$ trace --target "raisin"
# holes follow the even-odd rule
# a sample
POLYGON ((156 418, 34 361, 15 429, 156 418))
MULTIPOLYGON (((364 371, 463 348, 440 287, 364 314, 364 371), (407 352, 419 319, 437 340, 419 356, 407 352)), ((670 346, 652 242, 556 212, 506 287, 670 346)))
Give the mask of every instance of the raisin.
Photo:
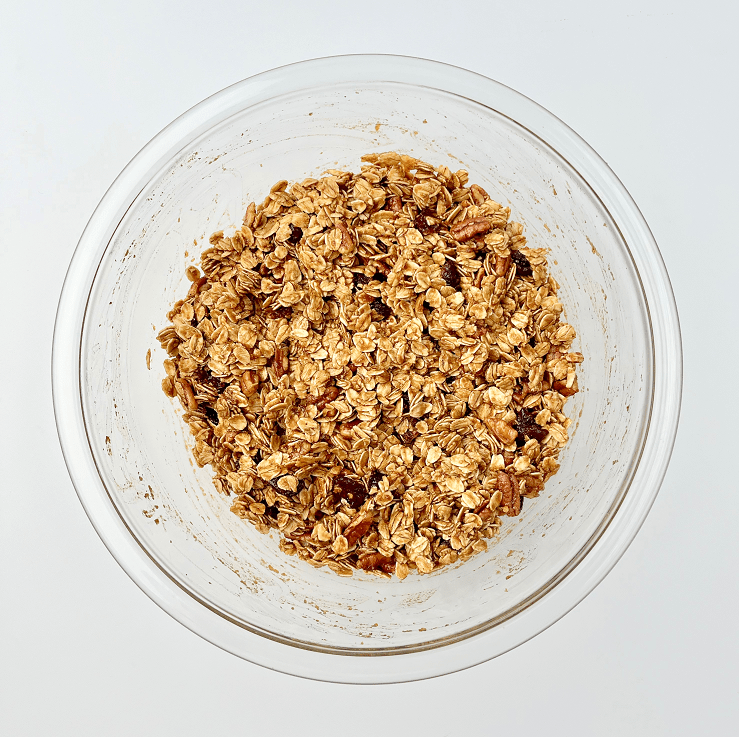
POLYGON ((536 440, 542 442, 547 435, 548 431, 535 422, 535 411, 523 408, 516 413, 517 418, 514 426, 520 436, 527 436, 536 440))
POLYGON ((392 314, 391 308, 386 305, 379 296, 378 298, 374 299, 370 304, 371 309, 379 315, 381 319, 385 319, 389 318, 392 314))
POLYGON ((205 406, 204 411, 206 416, 216 427, 219 423, 219 418, 217 413, 213 407, 209 406, 205 406))
POLYGON ((409 400, 407 394, 404 393, 402 396, 402 413, 403 415, 407 414, 410 410, 410 405, 409 400))
POLYGON ((530 263, 526 257, 519 250, 511 250, 511 258, 516 267, 516 271, 519 276, 532 276, 532 268, 530 263))
POLYGON ((367 495, 363 484, 357 479, 350 477, 343 472, 334 480, 333 493, 339 499, 346 500, 352 508, 359 509, 365 500, 367 495))
POLYGON ((436 232, 438 229, 438 225, 428 223, 426 214, 422 211, 414 220, 414 226, 423 236, 436 232))
POLYGON ((195 375, 195 380, 202 385, 207 386, 220 393, 228 387, 228 384, 223 381, 218 377, 212 375, 205 367, 201 367, 195 375))
POLYGON ((457 290, 458 290, 461 284, 459 271, 455 262, 447 259, 441 270, 441 278, 450 286, 457 290))
POLYGON ((353 273, 353 283, 355 290, 361 289, 364 286, 370 282, 370 278, 362 273, 353 273))
POLYGON ((377 281, 382 283, 387 281, 387 277, 382 271, 378 270, 372 275, 372 280, 377 281))
POLYGON ((302 237, 303 233, 302 229, 296 226, 291 226, 291 234, 287 240, 287 242, 294 245, 298 243, 302 237))

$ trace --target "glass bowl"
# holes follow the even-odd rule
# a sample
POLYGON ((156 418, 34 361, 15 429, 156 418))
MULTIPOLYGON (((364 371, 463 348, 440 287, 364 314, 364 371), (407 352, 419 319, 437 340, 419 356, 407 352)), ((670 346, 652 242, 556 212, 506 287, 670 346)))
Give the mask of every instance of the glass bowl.
POLYGON ((667 274, 649 228, 621 182, 591 148, 555 116, 509 88, 469 71, 415 58, 362 55, 312 60, 266 72, 236 84, 201 102, 158 134, 119 175, 95 211, 73 256, 60 301, 53 345, 53 390, 58 431, 70 474, 86 512, 108 549, 143 591, 180 622, 209 641, 248 660, 287 673, 337 682, 382 683, 419 679, 455 671, 497 656, 544 630, 586 596, 619 559, 645 519, 666 471, 677 427, 681 390, 681 349, 677 313, 667 274), (359 169, 361 154, 391 149, 467 171, 498 201, 508 204, 533 245, 551 248, 551 268, 585 360, 579 376, 581 392, 567 402, 567 412, 574 420, 560 471, 518 518, 506 518, 500 535, 484 554, 429 575, 387 580, 359 573, 347 579, 280 553, 275 535, 264 536, 229 511, 230 499, 215 492, 209 470, 196 468, 190 453, 191 438, 176 406, 161 391, 163 353, 155 338, 172 303, 187 292, 186 266, 195 262, 211 231, 240 224, 247 202, 261 199, 277 179, 299 180, 331 168, 359 169))

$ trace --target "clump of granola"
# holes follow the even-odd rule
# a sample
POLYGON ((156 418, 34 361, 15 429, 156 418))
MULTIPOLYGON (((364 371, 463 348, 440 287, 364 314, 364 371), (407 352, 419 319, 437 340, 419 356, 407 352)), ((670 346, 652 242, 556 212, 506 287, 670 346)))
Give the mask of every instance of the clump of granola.
POLYGON ((583 355, 569 351, 576 330, 562 322, 556 282, 547 272, 544 248, 527 248, 522 225, 509 220, 510 209, 492 200, 480 186, 467 184, 468 174, 394 153, 364 155, 360 174, 331 170, 322 178, 276 183, 261 206, 248 205, 242 228, 230 236, 215 232, 198 268, 189 267, 190 291, 167 315, 172 324, 157 336, 169 355, 163 387, 166 395, 179 397, 195 441, 194 456, 199 465, 211 464, 217 490, 234 496, 232 511, 264 532, 279 530, 282 551, 347 576, 355 569, 404 578, 412 568, 424 574, 482 551, 500 528, 502 516, 519 514, 523 497, 536 497, 558 468, 557 456, 568 439, 564 400, 577 391, 576 367, 583 355))

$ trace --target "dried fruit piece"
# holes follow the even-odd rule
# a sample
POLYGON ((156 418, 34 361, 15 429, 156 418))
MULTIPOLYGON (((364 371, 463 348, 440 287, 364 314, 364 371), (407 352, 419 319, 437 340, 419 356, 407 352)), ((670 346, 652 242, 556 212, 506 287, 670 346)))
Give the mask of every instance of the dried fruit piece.
POLYGON ((376 491, 379 487, 381 481, 384 475, 376 469, 371 473, 368 482, 368 488, 370 492, 376 491))
POLYGON ((447 259, 441 269, 441 278, 450 286, 457 290, 459 290, 461 283, 459 271, 457 265, 454 261, 447 259))
POLYGON ((520 276, 532 276, 532 268, 530 263, 526 257, 518 250, 511 250, 511 259, 516 266, 516 273, 520 276))
POLYGON ((523 408, 516 412, 516 418, 515 428, 521 435, 535 439, 540 442, 544 440, 549 432, 543 427, 537 424, 535 420, 536 412, 527 408, 523 408))
POLYGON ((388 319, 392 315, 392 311, 390 307, 384 303, 380 297, 373 300, 370 304, 371 309, 382 319, 388 319))
POLYGON ((333 490, 334 496, 338 499, 347 501, 351 507, 357 509, 363 505, 367 495, 364 485, 357 479, 349 476, 343 471, 334 481, 333 490))
POLYGON ((353 285, 355 289, 360 289, 371 281, 369 277, 362 273, 356 273, 356 271, 353 275, 353 285))
POLYGON ((298 243, 301 239, 303 235, 302 229, 296 226, 291 225, 291 234, 287 240, 287 242, 294 245, 298 243))
POLYGON ((437 223, 429 223, 425 212, 420 212, 414 220, 414 226, 421 234, 425 236, 438 231, 439 227, 437 223))
POLYGON ((204 412, 207 418, 215 425, 219 425, 219 418, 217 413, 213 407, 205 405, 204 412))

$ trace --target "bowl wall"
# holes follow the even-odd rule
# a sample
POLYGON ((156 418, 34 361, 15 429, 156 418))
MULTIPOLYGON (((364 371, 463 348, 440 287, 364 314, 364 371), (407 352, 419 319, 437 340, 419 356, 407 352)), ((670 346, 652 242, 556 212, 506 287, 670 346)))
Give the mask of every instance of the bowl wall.
POLYGON ((641 455, 650 419, 653 393, 653 346, 649 310, 637 269, 617 223, 585 179, 545 142, 511 118, 463 96, 416 84, 365 81, 311 86, 238 109, 168 157, 127 208, 106 245, 87 302, 80 348, 80 382, 84 423, 94 462, 109 499, 133 537, 172 582, 235 626, 301 648, 336 653, 396 654, 435 648, 500 626, 546 595, 575 568, 606 529, 627 494, 641 455), (562 467, 538 500, 527 500, 520 518, 505 519, 501 535, 472 560, 426 575, 388 581, 360 573, 346 579, 280 553, 275 534, 264 536, 229 512, 230 500, 214 491, 209 469, 197 469, 191 455, 192 442, 179 408, 161 392, 163 354, 155 338, 172 303, 186 294, 185 267, 196 262, 211 232, 239 225, 247 203, 262 199, 277 179, 299 180, 334 167, 358 171, 363 153, 397 150, 454 169, 463 168, 498 201, 511 206, 513 219, 523 223, 530 246, 551 248, 550 268, 561 287, 566 319, 578 330, 577 348, 587 357, 579 375, 581 392, 567 402, 571 439, 561 456, 562 467), (146 370, 145 353, 152 350, 151 370, 146 370))

